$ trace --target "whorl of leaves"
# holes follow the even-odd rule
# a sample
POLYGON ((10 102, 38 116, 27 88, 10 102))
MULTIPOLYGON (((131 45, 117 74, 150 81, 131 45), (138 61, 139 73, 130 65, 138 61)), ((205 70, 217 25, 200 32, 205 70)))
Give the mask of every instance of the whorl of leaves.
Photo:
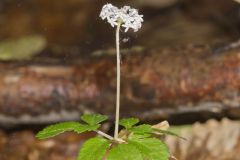
MULTIPOLYGON (((102 137, 95 137, 88 140, 84 143, 78 155, 77 160, 103 160, 101 159, 110 160, 167 160, 170 156, 168 148, 160 139, 156 138, 160 135, 164 135, 166 134, 175 136, 179 136, 169 131, 162 130, 154 128, 151 125, 145 124, 136 125, 139 123, 139 120, 135 118, 129 118, 120 120, 120 124, 125 128, 123 129, 127 134, 124 140, 124 143, 118 143, 113 140, 109 140, 102 137)), ((100 127, 100 123, 106 120, 108 118, 102 115, 96 114, 92 115, 89 114, 81 116, 81 120, 85 123, 75 122, 65 122, 52 125, 47 127, 41 131, 37 134, 37 138, 44 139, 52 137, 64 132, 68 131, 72 131, 78 133, 82 133, 88 131, 96 131, 100 127)))

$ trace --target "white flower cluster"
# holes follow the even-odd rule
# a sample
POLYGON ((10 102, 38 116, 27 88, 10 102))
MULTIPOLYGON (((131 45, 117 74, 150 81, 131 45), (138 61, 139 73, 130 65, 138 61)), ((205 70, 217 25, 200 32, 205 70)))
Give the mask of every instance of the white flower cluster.
POLYGON ((103 20, 106 19, 107 19, 108 23, 110 23, 112 27, 117 26, 120 20, 121 24, 122 22, 122 27, 125 27, 125 32, 127 32, 129 28, 131 28, 136 32, 141 28, 143 20, 143 15, 139 15, 138 10, 130 7, 131 6, 125 6, 119 9, 111 4, 107 4, 105 5, 104 5, 100 14, 100 16, 103 20))

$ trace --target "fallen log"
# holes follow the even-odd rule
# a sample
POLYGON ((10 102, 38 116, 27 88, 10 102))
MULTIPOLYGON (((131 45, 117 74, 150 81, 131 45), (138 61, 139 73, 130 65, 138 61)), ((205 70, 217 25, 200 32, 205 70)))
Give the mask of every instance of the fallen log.
MULTIPOLYGON (((207 118, 214 116, 223 117, 221 116, 240 117, 240 101, 239 97, 240 81, 240 53, 238 49, 233 50, 222 53, 213 53, 209 47, 198 45, 189 45, 184 47, 146 50, 144 51, 131 51, 122 57, 122 70, 121 109, 122 117, 131 116, 136 116, 143 120, 155 120, 164 119, 175 120, 179 115, 183 118, 189 119, 202 117, 207 118)), ((105 56, 101 57, 89 58, 80 62, 77 60, 63 64, 51 64, 31 62, 18 62, 0 63, 0 124, 42 123, 78 119, 79 115, 85 112, 98 112, 109 115, 114 115, 115 95, 115 56, 105 56)))

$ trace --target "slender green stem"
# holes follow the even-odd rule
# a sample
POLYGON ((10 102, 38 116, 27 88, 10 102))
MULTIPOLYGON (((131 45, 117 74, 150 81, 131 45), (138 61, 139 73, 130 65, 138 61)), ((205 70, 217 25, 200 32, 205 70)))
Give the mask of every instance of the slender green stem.
POLYGON ((121 22, 119 22, 116 30, 116 51, 117 57, 116 55, 117 59, 117 81, 116 98, 116 109, 115 122, 114 139, 118 139, 119 125, 120 108, 120 51, 119 38, 119 34, 120 30, 121 22))

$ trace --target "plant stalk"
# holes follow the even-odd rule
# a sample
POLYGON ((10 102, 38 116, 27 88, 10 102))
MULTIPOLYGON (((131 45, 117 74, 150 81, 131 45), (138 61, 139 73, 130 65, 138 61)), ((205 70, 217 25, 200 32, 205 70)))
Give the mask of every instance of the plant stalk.
POLYGON ((116 54, 117 60, 117 80, 116 97, 116 109, 115 122, 114 139, 118 139, 119 125, 120 108, 120 48, 119 39, 119 35, 121 24, 121 22, 118 22, 117 28, 116 31, 116 52, 117 56, 116 54))
POLYGON ((111 136, 101 131, 98 130, 95 132, 102 136, 110 140, 114 140, 115 139, 111 136))
POLYGON ((98 131, 94 131, 101 136, 106 138, 112 141, 115 141, 119 143, 125 143, 127 142, 120 138, 115 139, 115 138, 99 130, 96 130, 98 131))

